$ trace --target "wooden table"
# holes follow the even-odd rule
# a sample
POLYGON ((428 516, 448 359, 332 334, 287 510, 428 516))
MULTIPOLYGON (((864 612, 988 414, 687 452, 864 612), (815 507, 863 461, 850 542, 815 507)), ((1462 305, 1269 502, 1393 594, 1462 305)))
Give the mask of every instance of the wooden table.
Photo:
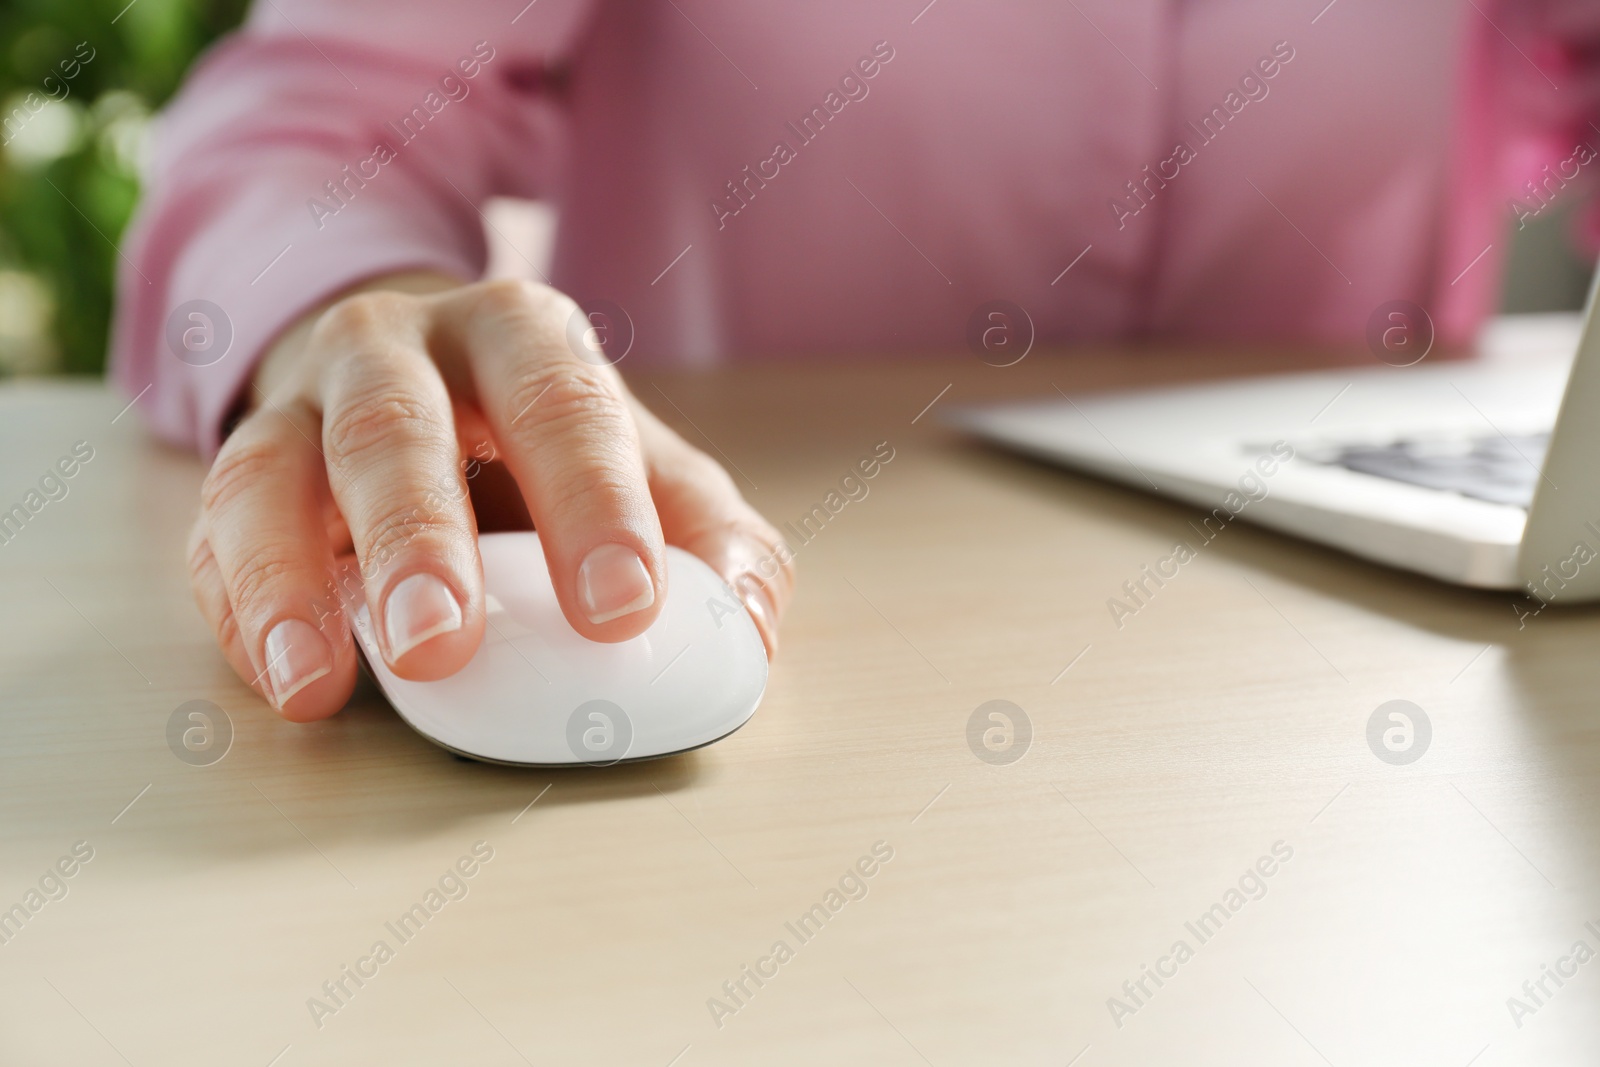
POLYGON ((96 385, 19 385, 0 390, 0 508, 9 508, 80 440, 95 454, 0 552, 0 907, 28 912, 0 949, 0 1062, 158 1065, 543 1064, 1305 1064, 1594 1064, 1600 1054, 1600 964, 1571 956, 1576 941, 1600 952, 1599 614, 1549 610, 1520 629, 1509 597, 1451 589, 1244 526, 1228 529, 1119 630, 1106 602, 1184 536, 1191 509, 985 450, 940 428, 936 408, 965 400, 1266 369, 1284 356, 1146 352, 1032 356, 1003 370, 966 358, 859 367, 773 367, 635 379, 635 388, 692 438, 732 463, 754 503, 779 524, 805 514, 876 441, 889 440, 896 457, 798 556, 802 582, 764 704, 748 727, 714 747, 672 760, 598 770, 522 771, 458 761, 410 732, 368 687, 340 716, 310 727, 284 723, 230 674, 189 599, 181 551, 202 471, 197 461, 152 443, 122 401, 96 385), (1368 718, 1392 698, 1424 708, 1433 736, 1420 760, 1391 765, 1368 747, 1368 718), (232 724, 231 748, 209 766, 178 759, 168 723, 190 701, 214 702, 232 724), (1007 732, 978 707, 1013 701, 1030 725, 1007 732), (428 921, 394 925, 418 903, 428 921))

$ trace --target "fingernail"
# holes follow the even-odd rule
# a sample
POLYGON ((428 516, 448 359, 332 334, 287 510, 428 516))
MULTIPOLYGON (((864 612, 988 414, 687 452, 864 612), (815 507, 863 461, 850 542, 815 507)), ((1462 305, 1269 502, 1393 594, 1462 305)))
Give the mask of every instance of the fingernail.
POLYGON ((741 592, 741 598, 768 646, 769 654, 776 651, 776 609, 770 594, 754 574, 748 574, 734 586, 741 592))
POLYGON ((647 608, 654 602, 655 593, 651 577, 644 563, 632 549, 620 544, 611 543, 599 546, 589 552, 581 564, 578 573, 578 592, 582 608, 591 623, 598 625, 647 608))
POLYGON ((285 703, 306 686, 331 672, 334 661, 330 647, 315 627, 301 620, 290 619, 279 623, 268 634, 265 644, 267 671, 275 704, 281 710, 285 703))
POLYGON ((463 624, 463 615, 458 601, 449 586, 437 576, 427 573, 419 573, 402 580, 390 592, 385 606, 384 619, 391 663, 422 643, 438 635, 459 630, 463 624))
POLYGON ((759 624, 769 629, 776 623, 776 610, 770 595, 763 584, 750 583, 745 586, 745 595, 743 599, 749 611, 759 624))

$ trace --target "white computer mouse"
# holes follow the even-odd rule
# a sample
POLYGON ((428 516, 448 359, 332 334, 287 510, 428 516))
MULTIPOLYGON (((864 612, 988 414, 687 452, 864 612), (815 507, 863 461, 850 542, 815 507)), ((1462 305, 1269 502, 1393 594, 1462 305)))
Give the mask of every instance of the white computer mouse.
MULTIPOLYGON (((404 721, 429 740, 455 753, 484 761, 520 765, 600 765, 661 757, 708 745, 734 732, 751 718, 764 692, 769 666, 761 636, 739 598, 707 564, 684 550, 667 547, 668 592, 658 619, 641 635, 620 643, 598 643, 580 636, 565 619, 557 601, 537 533, 483 534, 478 541, 484 569, 487 623, 484 641, 468 665, 446 679, 423 682, 401 679, 384 663, 364 596, 345 596, 345 607, 371 675, 404 721)), ((342 589, 360 590, 359 581, 341 580, 342 589)))

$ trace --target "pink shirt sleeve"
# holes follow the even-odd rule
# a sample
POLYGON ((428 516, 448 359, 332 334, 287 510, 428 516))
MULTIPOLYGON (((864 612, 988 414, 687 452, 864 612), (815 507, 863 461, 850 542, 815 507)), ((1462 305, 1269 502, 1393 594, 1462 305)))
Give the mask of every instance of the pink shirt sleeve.
POLYGON ((471 279, 481 273, 486 255, 478 206, 491 195, 539 196, 560 164, 560 120, 555 104, 539 99, 541 75, 558 62, 584 28, 588 0, 543 0, 514 19, 515 6, 484 0, 453 0, 447 9, 430 4, 279 0, 257 7, 246 27, 205 57, 158 125, 145 195, 122 249, 110 375, 161 437, 212 456, 258 360, 271 341, 305 310, 366 278, 402 269, 431 268, 471 279))
POLYGON ((201 64, 161 122, 145 200, 124 248, 112 375, 163 437, 212 453, 265 345, 303 311, 373 274, 418 267, 477 277, 486 257, 477 205, 494 194, 555 198, 562 208, 559 282, 578 298, 614 300, 650 331, 634 362, 942 349, 961 344, 970 308, 999 294, 1031 308, 1042 345, 1148 336, 1208 340, 1357 344, 1374 305, 1403 295, 1430 308, 1442 339, 1466 344, 1497 299, 1512 196, 1575 204, 1600 162, 1575 163, 1577 145, 1600 146, 1600 0, 1489 0, 1332 7, 1322 25, 1294 32, 1300 58, 1257 104, 1228 91, 1272 41, 1253 4, 1117 0, 1110 39, 1070 8, 1044 0, 957 12, 940 4, 918 28, 890 32, 877 5, 845 5, 818 24, 802 2, 755 7, 732 0, 602 5, 589 0, 273 0, 201 64), (1203 146, 1220 137, 1194 125, 1209 113, 1228 139, 1162 179, 1175 140, 1203 146), (852 91, 839 75, 870 47, 880 58, 852 91), (544 72, 568 63, 575 72, 566 96, 545 91, 544 72))

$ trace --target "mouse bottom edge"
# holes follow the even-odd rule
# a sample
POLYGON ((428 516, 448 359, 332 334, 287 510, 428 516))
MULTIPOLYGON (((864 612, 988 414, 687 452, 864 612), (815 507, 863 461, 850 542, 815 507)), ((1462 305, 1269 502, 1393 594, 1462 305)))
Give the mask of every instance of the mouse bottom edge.
POLYGON ((621 765, 641 763, 670 758, 702 749, 719 742, 736 733, 753 718, 753 714, 727 732, 695 745, 667 752, 638 756, 626 756, 614 761, 592 762, 577 760, 553 763, 545 762, 526 762, 507 760, 472 753, 456 748, 414 728, 416 733, 430 743, 451 754, 459 761, 518 768, 543 769, 595 768, 602 769, 621 765))

